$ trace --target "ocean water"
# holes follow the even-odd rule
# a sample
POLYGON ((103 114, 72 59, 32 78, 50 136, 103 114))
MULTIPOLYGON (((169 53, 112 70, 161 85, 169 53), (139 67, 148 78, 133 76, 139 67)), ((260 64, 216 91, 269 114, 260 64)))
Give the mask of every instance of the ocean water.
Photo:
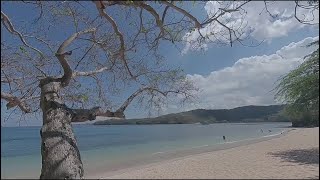
MULTIPOLYGON (((108 126, 80 125, 74 125, 74 130, 78 143, 85 171, 103 171, 108 168, 109 170, 115 167, 125 167, 122 165, 144 161, 146 157, 151 157, 166 153, 175 152, 211 146, 218 146, 223 144, 269 136, 285 131, 292 124, 284 122, 282 123, 226 123, 206 125, 194 124, 162 125, 130 125, 108 126), (226 141, 223 140, 222 136, 226 136, 226 141)), ((39 178, 41 168, 40 137, 40 127, 1 127, 1 178, 39 178)))

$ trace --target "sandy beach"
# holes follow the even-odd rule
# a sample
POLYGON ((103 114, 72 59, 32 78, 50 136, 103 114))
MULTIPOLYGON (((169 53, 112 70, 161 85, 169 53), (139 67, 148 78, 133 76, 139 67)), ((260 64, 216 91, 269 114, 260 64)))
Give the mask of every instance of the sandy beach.
POLYGON ((174 178, 185 179, 236 179, 242 178, 253 179, 265 178, 288 179, 304 179, 308 178, 315 179, 319 179, 319 128, 300 128, 294 129, 284 135, 268 140, 252 144, 240 146, 222 150, 186 156, 186 157, 172 159, 133 168, 116 171, 111 176, 110 173, 98 173, 92 174, 88 173, 88 178, 119 179, 170 179, 174 178))

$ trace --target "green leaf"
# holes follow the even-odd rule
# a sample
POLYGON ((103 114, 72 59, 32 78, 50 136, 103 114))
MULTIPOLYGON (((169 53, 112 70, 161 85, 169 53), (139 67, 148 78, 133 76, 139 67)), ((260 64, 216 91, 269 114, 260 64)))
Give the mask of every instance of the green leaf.
MULTIPOLYGON (((295 69, 290 72, 278 82, 278 84, 275 89, 276 93, 275 97, 276 99, 284 101, 287 105, 285 112, 288 116, 294 119, 300 119, 306 116, 306 114, 319 114, 319 49, 313 52, 313 53, 306 57, 307 58, 299 67, 295 69)), ((320 121, 318 117, 313 116, 312 118, 320 121)), ((314 45, 319 43, 317 42, 311 44, 314 45)))
POLYGON ((88 102, 89 98, 87 95, 81 95, 81 99, 85 102, 88 102))
POLYGON ((26 49, 23 48, 25 47, 20 46, 20 48, 18 49, 20 49, 22 53, 27 53, 26 49))
POLYGON ((141 30, 142 33, 146 33, 147 31, 143 26, 141 30))

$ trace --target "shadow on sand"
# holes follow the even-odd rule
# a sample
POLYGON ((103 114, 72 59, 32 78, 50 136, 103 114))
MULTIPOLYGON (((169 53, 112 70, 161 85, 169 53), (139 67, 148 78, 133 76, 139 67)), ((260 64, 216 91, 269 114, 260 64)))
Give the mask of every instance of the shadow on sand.
POLYGON ((302 164, 307 164, 314 165, 319 164, 319 148, 311 148, 309 149, 299 149, 286 151, 282 151, 274 153, 270 153, 270 155, 272 155, 276 157, 280 157, 283 161, 292 162, 302 164))

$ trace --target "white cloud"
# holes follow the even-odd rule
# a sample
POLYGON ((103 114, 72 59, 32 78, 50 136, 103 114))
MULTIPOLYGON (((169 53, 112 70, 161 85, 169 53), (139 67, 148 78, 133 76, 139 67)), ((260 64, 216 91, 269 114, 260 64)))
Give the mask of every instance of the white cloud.
MULTIPOLYGON (((274 38, 286 36, 290 32, 307 26, 297 21, 294 16, 295 2, 285 1, 281 1, 269 2, 267 6, 269 12, 273 15, 277 15, 276 18, 271 17, 269 13, 265 10, 265 5, 263 1, 252 1, 243 6, 244 11, 235 12, 231 13, 227 13, 220 17, 219 21, 228 26, 243 32, 241 36, 238 33, 237 36, 244 37, 248 35, 258 40, 267 40, 269 43, 274 38)), ((229 32, 221 25, 214 21, 200 30, 200 33, 204 36, 210 37, 204 42, 198 42, 200 35, 197 30, 185 35, 184 39, 186 42, 185 47, 182 52, 184 54, 191 50, 209 49, 206 43, 211 42, 220 42, 227 43, 229 40, 229 32)), ((215 1, 208 1, 204 8, 208 15, 208 17, 212 17, 220 8, 233 9, 232 2, 228 1, 219 2, 215 1)), ((313 11, 314 17, 308 9, 297 8, 297 14, 300 19, 311 20, 313 19, 312 23, 319 23, 319 10, 313 11)), ((235 2, 236 7, 243 3, 239 1, 235 2)), ((302 1, 301 4, 306 3, 302 1)))
MULTIPOLYGON (((196 86, 200 88, 199 99, 200 100, 199 104, 196 108, 214 109, 219 108, 231 108, 248 105, 265 105, 276 104, 274 97, 274 92, 270 91, 275 87, 275 82, 281 77, 298 66, 303 62, 303 57, 314 51, 316 47, 307 47, 305 46, 319 37, 309 37, 298 42, 290 44, 282 48, 275 53, 270 55, 254 56, 240 59, 232 66, 216 71, 211 72, 208 76, 204 76, 196 74, 192 75, 187 75, 188 78, 194 82, 196 86)), ((172 106, 166 110, 166 113, 171 112, 179 111, 179 109, 173 109, 172 106)), ((186 107, 187 111, 196 107, 189 106, 191 107, 186 107)))

